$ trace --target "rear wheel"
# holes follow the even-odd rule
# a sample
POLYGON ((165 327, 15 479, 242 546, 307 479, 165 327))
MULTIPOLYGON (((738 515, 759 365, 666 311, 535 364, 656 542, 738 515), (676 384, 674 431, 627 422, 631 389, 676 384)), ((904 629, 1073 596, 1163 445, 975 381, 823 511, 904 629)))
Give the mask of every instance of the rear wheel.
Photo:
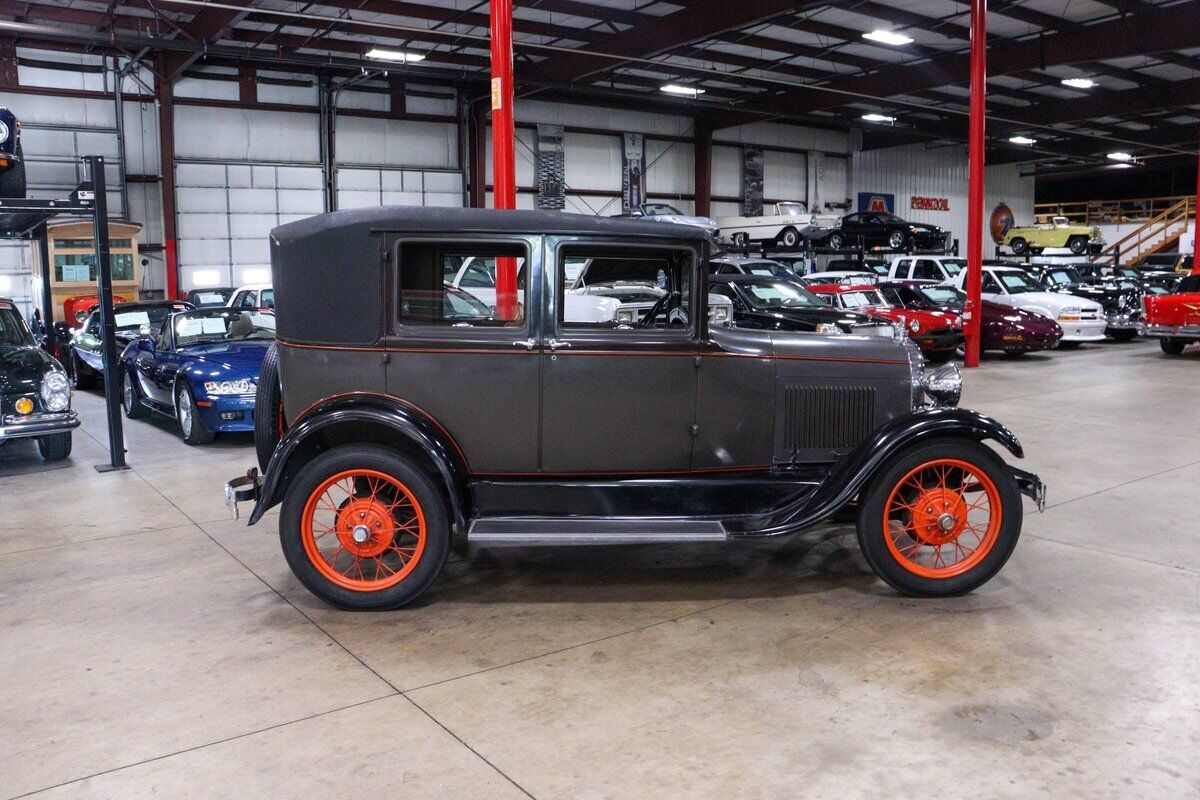
POLYGON ((256 393, 254 414, 255 418, 254 437, 257 457, 261 470, 265 471, 272 455, 286 429, 282 401, 282 393, 279 375, 277 344, 272 343, 268 349, 261 367, 256 393))
POLYGON ((903 232, 899 231, 893 231, 889 234, 888 241, 889 249, 896 250, 905 249, 906 242, 906 238, 903 232))
POLYGON ((181 435, 185 443, 192 445, 210 444, 215 439, 215 432, 207 427, 199 415, 195 400, 189 386, 186 382, 181 382, 176 389, 176 413, 181 435))
POLYGON ((70 455, 72 448, 72 437, 70 432, 42 436, 37 439, 37 446, 42 459, 46 462, 52 462, 65 459, 70 455))
POLYGON ((340 445, 314 458, 294 478, 284 498, 280 521, 281 544, 288 563, 299 580, 317 596, 340 608, 363 610, 395 609, 414 601, 429 588, 440 573, 449 550, 450 532, 445 501, 427 474, 392 450, 375 445, 340 445))
POLYGON ((1018 487, 1002 460, 986 446, 970 440, 946 440, 912 447, 876 476, 861 496, 857 525, 858 537, 864 556, 877 575, 895 589, 910 596, 929 597, 953 596, 970 592, 992 578, 1009 558, 1019 538, 1023 511, 1018 487))
POLYGON ((1011 250, 1015 255, 1022 256, 1029 252, 1029 246, 1027 241, 1022 238, 1018 237, 1011 240, 1010 245, 1011 250))
POLYGON ((1081 236, 1070 237, 1068 243, 1068 247, 1072 254, 1078 255, 1083 254, 1086 250, 1088 245, 1088 241, 1087 237, 1081 236))
POLYGON ((732 241, 735 246, 739 248, 746 248, 749 244, 749 237, 747 232, 740 232, 733 234, 732 241))
POLYGON ((778 243, 787 248, 792 248, 796 247, 800 240, 799 232, 795 229, 790 227, 782 231, 778 239, 778 243))
POLYGON ((843 249, 845 242, 843 234, 839 232, 832 232, 828 238, 828 248, 835 250, 839 250, 843 249))
POLYGON ((1187 344, 1186 340, 1175 338, 1162 338, 1160 341, 1160 347, 1165 354, 1178 356, 1182 354, 1187 344))
POLYGON ((139 390, 133 377, 128 370, 122 370, 122 404, 126 417, 133 419, 143 418, 149 413, 147 408, 142 404, 139 390))

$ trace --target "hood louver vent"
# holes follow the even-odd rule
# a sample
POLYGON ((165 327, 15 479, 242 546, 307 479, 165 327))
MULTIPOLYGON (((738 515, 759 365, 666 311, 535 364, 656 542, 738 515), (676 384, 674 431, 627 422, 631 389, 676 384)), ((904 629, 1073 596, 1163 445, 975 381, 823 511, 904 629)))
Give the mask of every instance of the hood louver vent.
POLYGON ((858 445, 874 428, 875 389, 866 387, 820 386, 789 386, 784 388, 783 450, 786 457, 808 455, 817 450, 824 451, 846 450, 858 445))

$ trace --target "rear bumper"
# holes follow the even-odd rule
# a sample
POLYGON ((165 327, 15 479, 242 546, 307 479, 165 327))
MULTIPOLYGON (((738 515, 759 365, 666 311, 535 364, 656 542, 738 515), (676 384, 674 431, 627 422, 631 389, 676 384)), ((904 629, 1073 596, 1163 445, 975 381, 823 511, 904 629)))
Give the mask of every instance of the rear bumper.
POLYGON ((231 513, 234 520, 240 519, 238 503, 243 502, 257 503, 260 497, 263 478, 258 472, 257 468, 252 468, 247 474, 228 481, 225 488, 225 502, 231 513))
POLYGON ((79 426, 80 422, 75 411, 33 414, 24 417, 6 416, 0 421, 0 442, 12 439, 38 437, 46 435, 68 432, 79 426))
POLYGON ((1131 312, 1114 311, 1106 313, 1107 327, 1110 330, 1137 330, 1139 327, 1141 312, 1135 310, 1131 312))
POLYGON ((1200 325, 1191 325, 1175 326, 1141 323, 1136 326, 1140 335, 1150 337, 1161 337, 1200 338, 1200 325))
POLYGON ((1028 497, 1036 503, 1039 512, 1044 511, 1046 503, 1047 487, 1036 474, 1009 466, 1015 480, 1022 494, 1028 497))

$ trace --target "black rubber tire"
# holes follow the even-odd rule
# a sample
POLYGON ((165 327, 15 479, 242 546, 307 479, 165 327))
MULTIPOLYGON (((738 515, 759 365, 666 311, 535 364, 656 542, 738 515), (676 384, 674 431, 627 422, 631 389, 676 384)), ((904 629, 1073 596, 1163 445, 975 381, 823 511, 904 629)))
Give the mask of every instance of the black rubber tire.
POLYGON ((1058 347, 1058 349, 1069 350, 1077 349, 1081 346, 1081 342, 1077 341, 1068 341, 1060 340, 1058 347))
POLYGON ((1034 255, 1039 255, 1044 252, 1045 247, 1037 247, 1029 246, 1029 252, 1034 255))
POLYGON ((23 149, 19 142, 16 151, 17 161, 11 166, 0 173, 0 199, 25 198, 27 189, 25 162, 23 156, 23 149))
POLYGON ((1075 255, 1081 255, 1088 249, 1088 241, 1087 237, 1081 236, 1073 236, 1068 241, 1068 247, 1071 253, 1075 255))
POLYGON ((1110 332, 1109 336, 1117 342, 1131 342, 1137 335, 1137 331, 1133 329, 1120 329, 1110 332))
POLYGON ((748 247, 749 243, 749 235, 744 232, 738 232, 731 237, 731 241, 735 247, 742 248, 748 247))
POLYGON ((336 607, 348 610, 389 610, 399 608, 413 602, 431 587, 441 572, 449 552, 451 535, 445 499, 426 473, 391 449, 376 445, 349 444, 337 447, 320 454, 303 467, 288 486, 283 500, 280 518, 280 541, 286 560, 299 581, 315 595, 336 607), (372 469, 392 476, 409 488, 424 514, 426 525, 426 545, 420 561, 411 573, 398 584, 375 592, 357 591, 336 585, 321 574, 311 562, 304 548, 302 530, 304 509, 310 495, 330 476, 349 469, 372 469))
POLYGON ((907 246, 908 241, 906 236, 900 231, 894 231, 889 234, 887 242, 890 249, 895 250, 903 250, 908 249, 907 246))
POLYGON ((42 436, 37 438, 37 445, 40 455, 44 462, 53 462, 66 459, 72 452, 72 436, 70 432, 61 433, 42 436))
POLYGON ((836 250, 841 250, 844 246, 844 236, 839 232, 834 232, 829 235, 827 242, 829 249, 836 250))
POLYGON ((80 390, 90 390, 95 388, 97 383, 97 374, 80 359, 76 351, 72 350, 70 358, 72 381, 75 389, 80 390))
POLYGON ((1004 355, 1009 358, 1018 358, 1022 357, 1026 355, 1028 351, 1024 350, 1004 350, 1004 355))
POLYGON ((1187 341, 1182 339, 1165 337, 1160 340, 1160 346, 1164 354, 1175 356, 1181 355, 1187 345, 1187 341))
POLYGON ((140 390, 136 383, 125 368, 120 371, 121 377, 122 406, 126 417, 130 419, 140 419, 146 417, 150 411, 142 404, 140 390))
POLYGON ((794 248, 799 244, 801 238, 798 232, 795 228, 789 227, 782 230, 776 241, 778 245, 789 249, 794 248))
POLYGON ((279 375, 277 344, 271 343, 261 365, 255 400, 254 419, 254 439, 257 457, 261 472, 265 472, 270 459, 286 428, 282 405, 282 392, 279 375))
POLYGON ((182 381, 175 387, 176 411, 176 418, 182 440, 189 445, 203 445, 211 443, 215 437, 215 432, 207 427, 199 416, 194 396, 187 381, 182 381), (184 402, 187 402, 192 410, 190 418, 190 428, 185 427, 182 411, 184 402))
POLYGON ((985 445, 969 439, 944 439, 910 447, 880 469, 860 495, 857 525, 858 539, 865 559, 879 577, 898 592, 915 597, 949 597, 969 593, 995 576, 1009 558, 1018 541, 1022 525, 1023 511, 1020 490, 1003 460, 985 445), (1001 525, 996 542, 981 562, 967 572, 948 578, 928 578, 911 572, 898 563, 887 547, 883 530, 884 508, 894 485, 922 463, 940 458, 952 458, 967 462, 983 471, 995 485, 1000 496, 1001 525))
POLYGON ((1018 237, 1011 240, 1009 247, 1015 255, 1022 256, 1029 252, 1029 246, 1027 241, 1022 238, 1018 237))

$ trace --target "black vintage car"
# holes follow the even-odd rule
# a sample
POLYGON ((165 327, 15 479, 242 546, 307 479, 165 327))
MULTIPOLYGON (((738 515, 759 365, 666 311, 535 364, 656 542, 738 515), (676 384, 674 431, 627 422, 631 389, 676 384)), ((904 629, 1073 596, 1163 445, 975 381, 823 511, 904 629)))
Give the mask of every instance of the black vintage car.
POLYGON ((729 298, 733 306, 733 320, 736 327, 764 330, 801 331, 833 335, 846 334, 873 335, 894 338, 897 330, 890 322, 875 320, 863 314, 832 308, 797 281, 754 274, 718 274, 710 277, 709 286, 711 292, 729 298))
POLYGON ((1074 265, 1054 264, 1031 264, 1023 266, 1030 275, 1048 291, 1058 292, 1088 299, 1100 303, 1103 308, 1108 324, 1105 330, 1106 334, 1118 341, 1131 341, 1137 334, 1137 327, 1142 315, 1143 290, 1114 279, 1100 281, 1086 279, 1074 265))
POLYGON ((0 296, 0 446, 16 439, 34 438, 40 454, 45 461, 58 461, 69 456, 72 448, 71 431, 79 425, 78 416, 70 409, 71 391, 67 375, 59 363, 38 345, 12 300, 0 296))
POLYGON ((1022 492, 1042 503, 1045 489, 1037 476, 1011 467, 982 441, 992 439, 1017 458, 1024 454, 1014 434, 987 416, 955 408, 962 381, 953 364, 926 373, 920 352, 903 338, 747 330, 709 321, 707 279, 711 240, 700 228, 550 212, 380 207, 335 212, 277 227, 271 234, 281 395, 258 397, 268 409, 282 403, 281 436, 262 477, 254 470, 226 486, 227 501, 256 500, 250 524, 281 503, 279 530, 284 556, 303 585, 332 604, 352 609, 395 608, 428 590, 442 568, 453 539, 483 545, 626 545, 740 541, 797 533, 827 520, 857 500, 858 539, 869 565, 889 584, 910 596, 948 596, 970 591, 995 575, 1014 549, 1022 524, 1022 492), (654 305, 635 322, 574 320, 563 315, 567 266, 581 259, 662 287, 654 305), (443 279, 452 262, 465 256, 498 260, 497 299, 476 313, 449 298, 443 279))
MULTIPOLYGON (((73 331, 69 340, 64 347, 63 357, 76 388, 83 390, 94 388, 98 378, 103 378, 104 369, 100 331, 100 312, 94 309, 79 327, 73 331)), ((192 303, 165 300, 122 303, 114 305, 114 336, 119 352, 139 336, 148 336, 158 332, 169 315, 193 309, 192 303)))
POLYGON ((840 250, 848 246, 855 246, 861 240, 866 248, 881 247, 896 251, 918 250, 944 252, 949 234, 938 226, 908 222, 890 212, 860 212, 843 217, 838 228, 831 233, 826 244, 831 249, 840 250))
POLYGON ((24 198, 26 194, 26 173, 20 136, 20 125, 12 111, 4 107, 0 107, 0 198, 24 198))

